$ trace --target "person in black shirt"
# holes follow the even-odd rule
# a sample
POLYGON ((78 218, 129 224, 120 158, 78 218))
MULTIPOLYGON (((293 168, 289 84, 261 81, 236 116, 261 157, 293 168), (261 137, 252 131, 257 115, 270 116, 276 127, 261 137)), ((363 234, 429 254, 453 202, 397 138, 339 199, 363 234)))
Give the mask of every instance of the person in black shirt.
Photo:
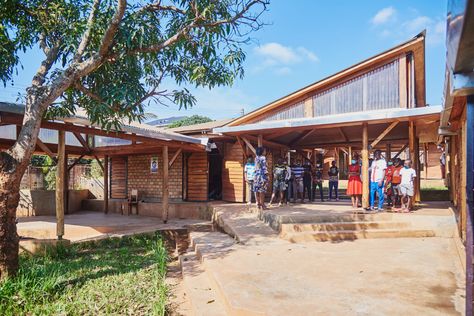
POLYGON ((302 198, 304 202, 305 194, 307 191, 308 201, 312 200, 311 199, 311 186, 312 182, 311 167, 310 161, 305 161, 304 167, 303 180, 303 193, 302 198))
POLYGON ((323 195, 323 167, 321 162, 317 162, 315 167, 313 177, 313 184, 312 201, 314 201, 315 200, 316 188, 319 188, 320 198, 321 202, 324 202, 323 195))
POLYGON ((332 200, 333 194, 333 190, 335 193, 335 197, 336 201, 339 201, 338 194, 338 177, 339 171, 336 165, 336 161, 332 161, 332 164, 328 172, 329 178, 329 200, 332 200))

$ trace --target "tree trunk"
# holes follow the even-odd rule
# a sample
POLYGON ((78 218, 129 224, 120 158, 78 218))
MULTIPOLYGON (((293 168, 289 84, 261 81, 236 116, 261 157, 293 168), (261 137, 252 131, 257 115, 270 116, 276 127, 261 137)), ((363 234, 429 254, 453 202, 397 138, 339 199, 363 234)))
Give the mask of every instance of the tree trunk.
MULTIPOLYGON (((15 275, 18 268, 18 262, 19 240, 17 233, 16 222, 16 211, 19 201, 19 183, 17 184, 12 179, 13 177, 2 170, 0 173, 0 280, 5 279, 6 277, 15 275)), ((12 158, 2 154, 0 163, 4 166, 10 161, 10 165, 13 166, 11 159, 12 158)))
POLYGON ((46 104, 41 104, 40 100, 33 91, 29 93, 25 107, 25 112, 21 131, 14 145, 6 151, 0 153, 0 280, 4 280, 7 277, 15 275, 18 269, 19 238, 17 233, 16 222, 16 210, 19 203, 20 193, 20 183, 32 156, 34 152, 42 118, 47 106, 46 104))

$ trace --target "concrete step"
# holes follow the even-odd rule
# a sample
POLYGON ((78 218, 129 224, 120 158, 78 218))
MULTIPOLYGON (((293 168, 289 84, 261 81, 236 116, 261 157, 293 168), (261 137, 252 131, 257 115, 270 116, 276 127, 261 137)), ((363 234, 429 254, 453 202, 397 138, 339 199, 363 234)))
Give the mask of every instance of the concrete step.
POLYGON ((323 231, 308 231, 284 234, 280 237, 291 242, 298 243, 317 241, 319 242, 330 241, 334 242, 348 240, 382 238, 412 238, 433 237, 435 236, 435 232, 431 230, 411 229, 367 229, 363 230, 353 230, 323 231))
POLYGON ((352 221, 350 222, 340 222, 318 223, 314 223, 302 224, 298 223, 294 224, 282 224, 280 233, 282 234, 311 231, 324 231, 328 232, 335 231, 352 231, 372 229, 398 229, 410 227, 410 223, 406 222, 384 221, 352 221))
POLYGON ((222 297, 219 292, 213 287, 208 275, 204 270, 198 257, 194 252, 190 252, 181 256, 180 257, 180 262, 184 286, 187 296, 191 304, 193 310, 193 314, 197 316, 203 316, 212 315, 219 316, 227 314, 222 297))
POLYGON ((297 224, 329 223, 350 222, 373 221, 389 221, 393 219, 393 214, 389 213, 325 213, 321 214, 316 211, 313 213, 305 213, 277 214, 270 211, 262 211, 260 210, 258 215, 260 220, 267 224, 276 231, 281 231, 281 226, 285 224, 292 224, 299 223, 297 224))

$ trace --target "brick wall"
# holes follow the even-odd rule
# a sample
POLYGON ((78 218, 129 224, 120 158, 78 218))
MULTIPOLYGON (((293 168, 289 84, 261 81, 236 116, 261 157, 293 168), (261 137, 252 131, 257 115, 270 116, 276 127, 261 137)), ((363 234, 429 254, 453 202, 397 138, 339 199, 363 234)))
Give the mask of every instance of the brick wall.
MULTIPOLYGON (((162 194, 162 180, 163 162, 161 153, 154 155, 146 155, 128 156, 128 190, 137 189, 141 198, 161 198, 162 194), (158 173, 150 173, 150 161, 152 156, 158 156, 158 173)), ((169 171, 169 190, 170 198, 175 199, 182 199, 182 155, 179 155, 173 164, 169 171)), ((175 151, 169 151, 169 160, 173 157, 175 151)))

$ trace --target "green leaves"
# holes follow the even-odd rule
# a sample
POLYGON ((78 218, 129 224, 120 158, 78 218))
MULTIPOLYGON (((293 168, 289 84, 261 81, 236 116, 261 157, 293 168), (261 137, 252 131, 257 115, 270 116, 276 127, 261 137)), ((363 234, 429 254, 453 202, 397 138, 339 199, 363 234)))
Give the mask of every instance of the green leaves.
MULTIPOLYGON (((249 31, 257 30, 261 25, 257 18, 265 8, 267 0, 258 1, 247 12, 246 7, 252 0, 200 0, 194 1, 184 0, 150 1, 130 1, 108 52, 101 59, 99 66, 73 80, 74 84, 70 85, 57 102, 49 106, 47 117, 67 116, 73 114, 79 108, 84 109, 92 121, 106 128, 119 128, 122 121, 142 120, 147 102, 164 103, 168 101, 175 103, 180 109, 191 107, 197 102, 187 89, 168 90, 160 89, 163 80, 179 85, 211 88, 224 85, 232 85, 234 81, 244 75, 243 65, 246 58, 241 46, 247 42, 249 31)), ((86 47, 79 62, 97 57, 101 42, 116 10, 117 0, 101 0, 91 26, 88 21, 93 5, 92 0, 0 0, 0 80, 5 84, 10 81, 19 64, 18 52, 39 45, 46 51, 54 46, 59 48, 53 67, 46 75, 45 85, 52 85, 54 81, 64 75, 64 70, 76 67, 73 59, 87 29, 91 30, 86 47)))

